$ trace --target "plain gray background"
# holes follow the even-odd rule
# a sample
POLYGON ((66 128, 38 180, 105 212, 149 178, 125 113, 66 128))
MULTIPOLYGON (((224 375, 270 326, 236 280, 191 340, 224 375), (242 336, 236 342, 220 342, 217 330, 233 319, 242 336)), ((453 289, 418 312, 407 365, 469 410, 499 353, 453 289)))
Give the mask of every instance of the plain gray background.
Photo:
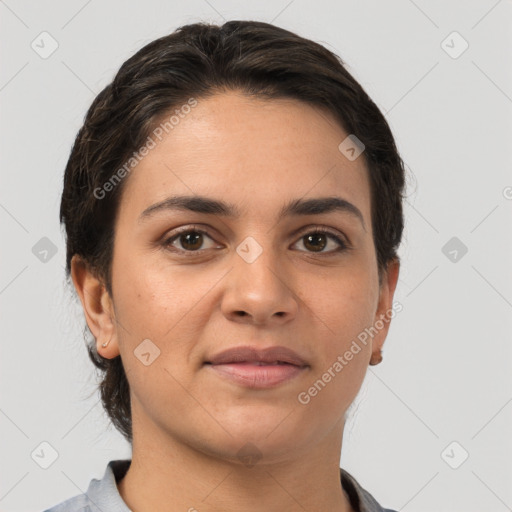
POLYGON ((83 314, 64 283, 65 244, 57 221, 63 172, 74 137, 93 98, 111 80, 122 62, 145 44, 189 22, 253 19, 271 22, 312 39, 339 54, 388 119, 410 173, 400 279, 396 295, 404 309, 393 320, 381 365, 372 367, 352 408, 345 432, 341 463, 385 506, 407 511, 512 511, 512 392, 511 373, 512 283, 509 275, 512 258, 512 121, 512 2, 501 0, 422 1, 418 0, 236 2, 227 0, 197 0, 185 3, 150 0, 134 2, 88 0, 32 2, 0 0, 1 43, 0 48, 1 159, 0 220, 3 254, 0 267, 1 347, 0 458, 1 462, 0 511, 38 511, 86 490, 91 478, 101 478, 108 460, 131 457, 129 446, 108 422, 95 391, 95 376, 83 343, 83 314), (49 443, 59 456, 46 470, 30 454, 52 453, 43 442, 49 443), (45 59, 38 52, 51 50, 52 38, 59 47, 45 59), (55 245, 56 254, 42 252, 49 242, 55 245))

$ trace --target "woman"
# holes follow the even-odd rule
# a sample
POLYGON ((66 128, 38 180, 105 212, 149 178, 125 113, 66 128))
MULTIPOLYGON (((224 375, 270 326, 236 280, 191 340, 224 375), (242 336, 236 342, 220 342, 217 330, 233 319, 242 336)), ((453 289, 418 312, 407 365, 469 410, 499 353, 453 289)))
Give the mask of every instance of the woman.
POLYGON ((78 134, 66 167, 60 217, 67 234, 67 270, 80 298, 93 342, 88 349, 92 360, 104 373, 100 388, 103 405, 115 426, 133 446, 132 460, 110 461, 101 480, 92 480, 87 493, 70 499, 49 511, 209 511, 324 510, 372 512, 386 510, 339 464, 346 411, 359 391, 368 365, 378 364, 394 309, 393 297, 399 273, 398 248, 403 230, 402 203, 405 170, 384 116, 335 55, 318 44, 267 23, 232 20, 223 25, 191 24, 147 45, 123 64, 113 81, 95 99, 78 134))

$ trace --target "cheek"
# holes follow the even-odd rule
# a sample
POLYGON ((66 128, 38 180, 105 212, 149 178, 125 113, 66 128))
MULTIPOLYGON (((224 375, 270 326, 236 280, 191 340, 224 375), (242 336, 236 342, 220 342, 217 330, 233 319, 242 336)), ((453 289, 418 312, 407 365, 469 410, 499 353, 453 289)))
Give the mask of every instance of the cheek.
MULTIPOLYGON (((192 346, 198 338, 197 333, 202 329, 198 312, 200 308, 194 307, 203 292, 198 283, 191 283, 190 274, 174 269, 172 274, 167 270, 148 263, 147 258, 132 258, 119 258, 114 266, 113 279, 115 285, 114 292, 120 353, 133 398, 151 416, 158 416, 160 410, 166 415, 164 404, 173 396, 173 414, 186 414, 186 408, 191 405, 180 383, 189 382, 189 364, 188 357, 192 346)), ((208 290, 206 283, 204 293, 208 290)))
POLYGON ((119 322, 118 332, 121 356, 127 371, 135 370, 132 378, 138 378, 140 372, 144 369, 133 355, 138 353, 140 344, 145 340, 150 340, 155 346, 148 344, 159 356, 155 361, 155 367, 166 368, 182 380, 190 378, 189 372, 193 372, 196 354, 194 348, 203 335, 215 307, 214 298, 212 290, 225 273, 225 270, 202 272, 192 272, 184 266, 166 264, 156 257, 151 264, 147 256, 138 258, 133 257, 118 260, 116 269, 123 269, 113 276, 115 285, 114 294, 116 309, 116 316, 119 322))
MULTIPOLYGON (((328 416, 333 422, 341 417, 355 398, 365 377, 371 355, 371 340, 364 337, 365 329, 372 324, 373 317, 371 310, 373 303, 366 294, 346 293, 336 295, 337 299, 331 302, 331 307, 323 310, 322 322, 318 322, 317 334, 321 329, 322 335, 317 337, 316 343, 321 346, 317 352, 319 357, 317 363, 312 369, 311 376, 297 394, 297 401, 310 417, 318 417, 326 421, 328 416)), ((328 301, 328 296, 321 300, 328 301)))
POLYGON ((373 322, 378 300, 378 284, 375 275, 364 265, 358 266, 354 265, 340 270, 336 275, 331 275, 323 279, 317 278, 313 287, 310 281, 302 283, 302 290, 308 290, 305 301, 309 308, 313 311, 316 321, 322 326, 329 340, 329 347, 342 349, 345 342, 355 337, 373 322))
POLYGON ((310 380, 315 389, 304 390, 311 397, 316 397, 317 406, 337 404, 336 410, 340 411, 346 408, 355 397, 361 385, 367 370, 371 354, 371 339, 365 335, 365 330, 373 324, 379 289, 375 285, 375 277, 370 271, 361 269, 361 272, 345 272, 335 283, 323 288, 321 293, 317 291, 309 300, 317 328, 315 330, 318 336, 316 342, 322 345, 318 352, 320 359, 310 380))
POLYGON ((138 257, 118 258, 113 268, 121 269, 113 278, 116 285, 114 292, 117 316, 130 327, 129 331, 145 337, 152 337, 156 340, 162 339, 191 308, 203 292, 198 282, 191 283, 191 274, 185 271, 181 272, 179 266, 170 272, 168 266, 164 268, 151 262, 150 258, 138 257))

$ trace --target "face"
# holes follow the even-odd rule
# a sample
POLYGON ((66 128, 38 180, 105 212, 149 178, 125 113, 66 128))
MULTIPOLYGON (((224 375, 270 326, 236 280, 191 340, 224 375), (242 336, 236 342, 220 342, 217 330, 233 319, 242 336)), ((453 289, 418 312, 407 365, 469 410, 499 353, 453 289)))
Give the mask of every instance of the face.
MULTIPOLYGON (((380 287, 372 235, 370 186, 363 156, 350 162, 337 147, 348 136, 329 114, 294 100, 265 100, 248 98, 232 91, 201 100, 135 167, 126 179, 116 223, 112 269, 112 297, 102 303, 115 319, 111 326, 105 318, 87 316, 89 324, 97 339, 99 352, 105 357, 121 356, 131 390, 134 437, 152 431, 215 456, 236 460, 240 449, 250 443, 269 461, 283 460, 307 451, 322 439, 342 431, 345 412, 359 390, 372 354, 381 349, 388 326, 352 350, 352 358, 344 357, 361 334, 390 309, 398 270, 386 274, 380 287), (251 347, 259 358, 258 350, 277 346, 287 348, 302 360, 301 364, 260 365, 253 360, 210 364, 220 352, 236 347, 251 347), (195 202, 185 201, 168 201, 179 196, 194 196, 195 202), (103 349, 99 342, 111 338, 108 347, 103 349)), ((282 351, 268 358, 285 359, 290 355, 282 351)))

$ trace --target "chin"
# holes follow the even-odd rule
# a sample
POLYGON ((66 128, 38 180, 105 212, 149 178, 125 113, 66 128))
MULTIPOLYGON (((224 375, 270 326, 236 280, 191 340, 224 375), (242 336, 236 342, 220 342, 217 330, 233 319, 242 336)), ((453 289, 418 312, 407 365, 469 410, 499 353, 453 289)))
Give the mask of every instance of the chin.
POLYGON ((297 441, 288 436, 286 445, 282 440, 271 440, 263 436, 258 440, 248 438, 243 436, 235 436, 226 443, 222 443, 212 446, 213 445, 202 446, 202 451, 218 459, 223 459, 228 462, 249 468, 252 468, 257 465, 261 466, 271 464, 275 464, 289 460, 297 456, 297 441))
POLYGON ((264 419, 259 419, 257 414, 250 414, 243 418, 239 417, 237 422, 223 422, 223 426, 231 435, 222 436, 217 443, 213 440, 209 443, 207 451, 218 457, 224 458, 230 461, 248 466, 253 465, 257 462, 263 464, 281 462, 296 456, 300 445, 307 443, 307 436, 303 427, 286 421, 286 417, 289 412, 283 414, 282 410, 280 415, 269 415, 264 419))

